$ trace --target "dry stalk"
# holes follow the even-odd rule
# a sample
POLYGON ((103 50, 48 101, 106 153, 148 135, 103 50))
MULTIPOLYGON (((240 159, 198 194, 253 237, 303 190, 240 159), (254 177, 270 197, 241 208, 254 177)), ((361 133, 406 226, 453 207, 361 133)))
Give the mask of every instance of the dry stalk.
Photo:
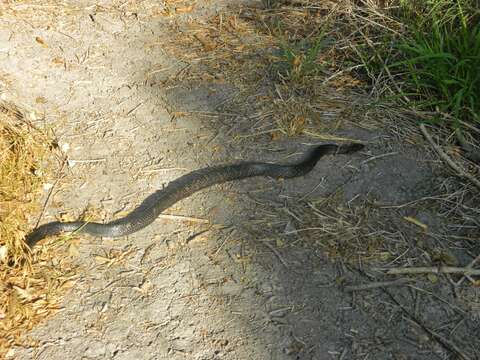
POLYGON ((402 278, 404 279, 399 279, 391 281, 371 282, 373 283, 358 285, 345 286, 345 291, 349 292, 362 291, 370 290, 375 289, 396 286, 402 286, 407 284, 413 280, 406 278, 402 278))
POLYGON ((468 180, 480 190, 480 180, 479 180, 470 174, 466 172, 449 157, 441 148, 438 144, 436 144, 423 123, 420 126, 422 133, 437 153, 442 160, 451 168, 455 171, 457 176, 464 179, 468 180))
MULTIPOLYGON (((471 275, 476 276, 480 276, 480 269, 474 269, 467 267, 437 266, 439 267, 410 267, 390 269, 386 270, 387 275, 403 275, 426 274, 458 274, 466 276, 471 275)), ((381 270, 385 271, 385 269, 376 269, 381 270)))

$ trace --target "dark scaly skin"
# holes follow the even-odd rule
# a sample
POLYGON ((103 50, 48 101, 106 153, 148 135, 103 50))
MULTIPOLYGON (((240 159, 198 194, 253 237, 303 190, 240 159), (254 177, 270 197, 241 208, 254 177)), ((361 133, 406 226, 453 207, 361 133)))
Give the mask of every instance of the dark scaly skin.
POLYGON ((104 224, 100 223, 79 221, 71 222, 52 222, 44 224, 32 231, 26 238, 26 243, 31 247, 45 237, 64 233, 73 232, 112 238, 124 236, 137 232, 152 223, 163 211, 182 199, 186 198, 200 190, 213 185, 235 180, 258 176, 266 176, 274 178, 290 178, 302 176, 310 172, 324 155, 347 154, 361 150, 365 145, 354 143, 345 145, 326 144, 318 146, 308 151, 302 160, 296 163, 283 165, 255 162, 244 162, 236 164, 224 165, 205 168, 191 172, 171 182, 164 188, 150 195, 135 209, 124 217, 104 224))

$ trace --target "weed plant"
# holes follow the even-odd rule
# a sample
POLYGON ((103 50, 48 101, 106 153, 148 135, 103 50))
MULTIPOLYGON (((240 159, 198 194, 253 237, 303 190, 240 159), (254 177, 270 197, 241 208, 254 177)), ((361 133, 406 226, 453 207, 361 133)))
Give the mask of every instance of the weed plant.
POLYGON ((403 87, 407 93, 421 110, 433 110, 440 114, 448 114, 448 117, 439 117, 435 119, 450 119, 450 124, 456 130, 460 129, 460 121, 480 123, 479 113, 480 109, 480 25, 477 14, 472 1, 459 0, 453 1, 441 0, 443 1, 428 1, 419 7, 415 5, 413 1, 403 1, 400 15, 402 20, 410 25, 410 31, 395 44, 401 59, 389 65, 393 73, 402 74, 404 79, 403 87))

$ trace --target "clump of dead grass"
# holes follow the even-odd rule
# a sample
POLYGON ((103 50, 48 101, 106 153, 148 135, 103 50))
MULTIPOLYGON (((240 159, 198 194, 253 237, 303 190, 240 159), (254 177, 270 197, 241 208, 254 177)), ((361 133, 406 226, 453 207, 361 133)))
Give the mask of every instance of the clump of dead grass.
POLYGON ((238 91, 236 109, 247 104, 248 111, 260 114, 269 114, 270 125, 263 123, 258 135, 273 134, 274 140, 280 137, 298 135, 313 135, 318 138, 329 139, 338 127, 350 121, 357 123, 365 121, 365 117, 351 116, 352 112, 365 105, 357 95, 353 100, 351 95, 360 89, 361 81, 353 76, 351 70, 345 70, 336 49, 336 33, 330 28, 339 15, 333 16, 332 9, 339 6, 309 1, 282 1, 271 7, 262 7, 258 3, 251 6, 239 5, 218 13, 211 18, 192 20, 185 23, 175 22, 171 29, 170 43, 165 44, 165 49, 176 58, 188 64, 174 76, 166 80, 165 84, 175 85, 179 81, 219 83, 228 83, 234 85, 238 91))
POLYGON ((23 121, 23 115, 10 105, 0 104, 2 112, 0 117, 0 236, 3 251, 2 256, 3 260, 9 260, 16 264, 24 258, 27 252, 23 240, 27 230, 27 215, 38 211, 38 204, 34 200, 40 195, 42 178, 39 160, 44 159, 48 151, 44 140, 39 138, 39 134, 31 129, 28 123, 23 121))
POLYGON ((249 230, 258 237, 265 238, 275 234, 277 248, 303 246, 310 249, 315 248, 334 262, 341 262, 356 267, 367 264, 380 266, 390 261, 401 253, 407 251, 410 245, 401 238, 401 234, 379 210, 366 201, 355 201, 345 204, 342 194, 338 193, 306 202, 302 201, 285 204, 284 208, 274 210, 267 205, 261 208, 265 219, 275 219, 271 221, 265 221, 249 230))
POLYGON ((38 130, 28 122, 21 111, 14 105, 3 102, 0 105, 0 285, 0 357, 13 356, 12 346, 29 344, 22 335, 43 319, 58 310, 62 294, 70 284, 73 275, 72 268, 67 259, 63 257, 51 246, 43 246, 35 255, 35 261, 31 261, 31 254, 24 242, 24 238, 30 227, 29 219, 40 211, 39 203, 42 185, 49 175, 46 161, 54 150, 54 142, 47 132, 38 130))

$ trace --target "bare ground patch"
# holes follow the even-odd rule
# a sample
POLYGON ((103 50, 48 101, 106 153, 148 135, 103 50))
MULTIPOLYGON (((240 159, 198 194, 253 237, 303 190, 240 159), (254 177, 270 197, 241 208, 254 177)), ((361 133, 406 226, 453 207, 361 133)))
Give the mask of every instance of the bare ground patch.
MULTIPOLYGON (((192 8, 182 3, 166 12, 157 3, 130 3, 122 7, 77 5, 74 12, 64 13, 67 7, 39 11, 28 30, 13 16, 1 31, 9 56, 2 58, 5 72, 14 80, 15 90, 32 103, 41 94, 45 108, 70 161, 68 182, 61 183, 44 215, 44 222, 65 213, 79 217, 89 205, 106 220, 124 213, 155 189, 184 172, 215 163, 243 159, 278 161, 298 156, 307 145, 321 141, 361 140, 369 144, 365 152, 356 156, 325 159, 308 177, 282 182, 266 179, 239 182, 208 189, 174 206, 165 217, 140 233, 121 240, 81 239, 75 259, 83 267, 75 287, 64 301, 63 311, 29 334, 38 341, 37 347, 16 347, 15 357, 52 359, 64 357, 109 358, 281 359, 410 358, 478 358, 478 294, 475 277, 467 273, 424 272, 388 276, 387 270, 408 268, 475 267, 478 233, 476 198, 469 187, 452 178, 435 156, 426 151, 419 131, 400 122, 410 116, 385 106, 374 106, 353 75, 323 66, 320 71, 292 79, 288 70, 301 74, 306 54, 299 49, 299 59, 286 64, 274 37, 258 18, 270 23, 273 16, 288 11, 292 24, 314 15, 321 19, 326 9, 304 9, 291 2, 284 8, 269 10, 261 7, 224 9, 223 3, 199 2, 192 8)), ((334 53, 326 51, 318 58, 321 65, 334 53)), ((33 11, 28 3, 14 11, 33 11)))

